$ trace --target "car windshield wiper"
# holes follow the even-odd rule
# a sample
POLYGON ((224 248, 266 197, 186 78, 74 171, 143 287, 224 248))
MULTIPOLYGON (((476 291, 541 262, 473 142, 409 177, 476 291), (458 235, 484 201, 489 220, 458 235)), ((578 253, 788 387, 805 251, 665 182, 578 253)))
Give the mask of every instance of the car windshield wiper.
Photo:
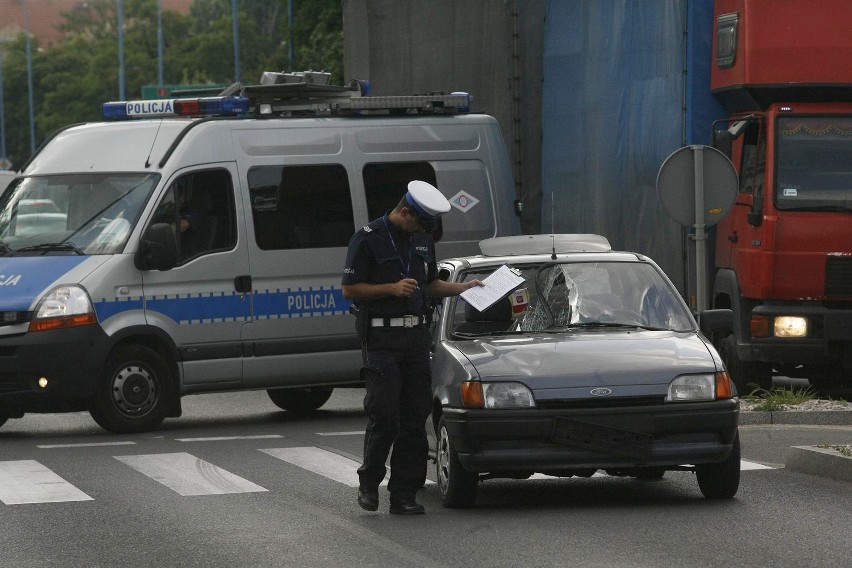
POLYGON ((526 334, 539 333, 548 333, 553 331, 551 330, 545 330, 509 330, 497 331, 475 332, 463 332, 457 331, 452 333, 453 336, 468 338, 491 336, 505 336, 526 334))
POLYGON ((66 251, 73 252, 78 255, 85 255, 86 253, 75 244, 71 242, 59 242, 55 243, 46 243, 20 248, 15 252, 42 252, 43 254, 54 251, 66 251))
POLYGON ((653 331, 677 331, 669 328, 649 326, 636 323, 626 323, 606 322, 591 321, 587 322, 578 322, 558 329, 565 330, 580 328, 636 328, 653 331))

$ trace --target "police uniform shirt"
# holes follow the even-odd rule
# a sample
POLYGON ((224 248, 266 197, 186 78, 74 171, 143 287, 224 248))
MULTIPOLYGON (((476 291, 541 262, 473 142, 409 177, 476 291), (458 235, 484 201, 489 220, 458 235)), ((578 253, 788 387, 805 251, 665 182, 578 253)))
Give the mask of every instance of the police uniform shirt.
POLYGON ((399 317, 405 315, 422 315, 425 311, 426 301, 422 286, 438 277, 435 257, 434 242, 430 233, 415 233, 410 235, 396 229, 386 215, 373 221, 355 233, 350 240, 342 281, 343 286, 364 282, 375 284, 393 283, 403 278, 412 278, 417 280, 419 288, 407 298, 385 297, 366 302, 370 317, 399 317))

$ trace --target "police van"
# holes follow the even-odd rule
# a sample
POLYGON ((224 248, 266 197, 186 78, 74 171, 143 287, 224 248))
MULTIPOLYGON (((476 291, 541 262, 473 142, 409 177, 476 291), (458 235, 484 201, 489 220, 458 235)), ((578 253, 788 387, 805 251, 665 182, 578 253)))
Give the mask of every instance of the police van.
POLYGON ((511 171, 497 122, 490 116, 470 112, 467 94, 371 97, 364 81, 337 88, 306 74, 265 74, 261 85, 236 85, 217 96, 103 104, 105 121, 68 126, 45 143, 0 197, 0 423, 28 412, 89 411, 98 424, 113 432, 142 432, 181 412, 181 395, 214 391, 266 389, 273 403, 287 411, 306 412, 322 406, 336 387, 358 385, 361 360, 352 317, 339 287, 348 241, 355 230, 395 206, 410 180, 425 180, 442 190, 454 208, 443 217, 436 251, 443 257, 472 254, 481 239, 520 232, 511 171))

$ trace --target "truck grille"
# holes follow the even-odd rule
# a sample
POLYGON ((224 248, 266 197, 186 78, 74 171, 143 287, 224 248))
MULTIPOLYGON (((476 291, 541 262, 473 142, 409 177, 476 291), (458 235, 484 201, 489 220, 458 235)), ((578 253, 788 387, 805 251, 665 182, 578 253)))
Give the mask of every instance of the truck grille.
POLYGON ((852 297, 852 256, 828 256, 826 260, 826 282, 825 293, 828 298, 833 298, 852 297))

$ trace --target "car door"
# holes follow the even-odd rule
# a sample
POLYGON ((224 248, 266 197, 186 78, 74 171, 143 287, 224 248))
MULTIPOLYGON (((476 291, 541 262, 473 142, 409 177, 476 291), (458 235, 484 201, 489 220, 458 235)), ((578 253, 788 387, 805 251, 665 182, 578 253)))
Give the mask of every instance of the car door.
POLYGON ((235 167, 231 164, 220 164, 182 170, 173 177, 161 198, 149 223, 167 223, 171 225, 178 243, 178 265, 168 271, 144 271, 143 276, 144 301, 147 322, 166 331, 176 344, 183 369, 183 390, 204 390, 209 384, 238 383, 242 380, 241 328, 251 319, 251 291, 238 290, 241 275, 248 275, 248 257, 245 247, 239 200, 235 200, 234 191, 235 167))

